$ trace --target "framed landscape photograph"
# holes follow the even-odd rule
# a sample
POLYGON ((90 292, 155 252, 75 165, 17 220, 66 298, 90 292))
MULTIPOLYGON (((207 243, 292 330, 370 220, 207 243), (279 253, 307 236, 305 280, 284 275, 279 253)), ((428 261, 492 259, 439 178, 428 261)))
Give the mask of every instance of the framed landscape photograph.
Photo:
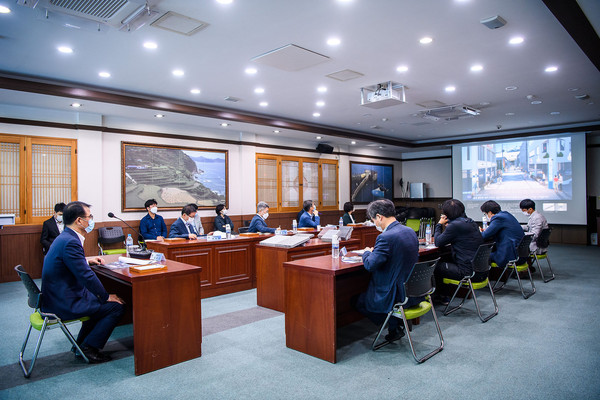
POLYGON ((179 210, 186 204, 195 203, 199 208, 210 209, 221 203, 228 206, 228 152, 224 150, 206 150, 173 146, 151 145, 125 142, 121 142, 121 165, 122 211, 145 211, 144 204, 147 199, 155 199, 161 209, 168 209, 179 210))
POLYGON ((393 201, 394 195, 393 184, 394 180, 393 173, 393 165, 381 164, 370 164, 354 162, 350 161, 350 200, 355 204, 366 204, 372 201, 385 198, 393 201))

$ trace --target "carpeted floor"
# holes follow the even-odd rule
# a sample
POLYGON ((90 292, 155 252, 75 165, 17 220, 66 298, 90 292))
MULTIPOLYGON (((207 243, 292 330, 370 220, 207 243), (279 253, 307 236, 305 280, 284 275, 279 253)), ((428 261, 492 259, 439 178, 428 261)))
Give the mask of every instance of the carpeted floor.
MULTIPOLYGON (((59 330, 48 331, 31 379, 24 379, 18 365, 18 353, 28 325, 28 313, 25 290, 20 282, 0 284, 0 334, 0 399, 25 399, 41 397, 68 399, 164 399, 371 399, 375 398, 500 399, 600 399, 600 341, 598 307, 600 303, 600 247, 552 245, 550 253, 557 279, 543 284, 538 273, 534 275, 538 292, 528 300, 523 299, 517 289, 517 280, 510 280, 507 288, 497 294, 500 314, 483 325, 476 316, 472 302, 467 302, 464 309, 444 318, 438 307, 438 315, 445 342, 444 351, 419 366, 413 361, 406 338, 375 353, 369 350, 377 328, 365 320, 340 329, 338 333, 338 364, 332 364, 286 348, 283 314, 256 306, 256 292, 252 290, 203 300, 203 354, 200 358, 137 377, 133 374, 132 325, 117 327, 106 348, 115 360, 106 364, 88 365, 74 359, 67 340, 59 330)), ((429 351, 437 338, 431 319, 427 317, 413 331, 418 351, 429 351)), ((485 312, 491 309, 490 298, 482 293, 481 300, 485 312)), ((79 326, 73 325, 71 331, 77 332, 79 326)))

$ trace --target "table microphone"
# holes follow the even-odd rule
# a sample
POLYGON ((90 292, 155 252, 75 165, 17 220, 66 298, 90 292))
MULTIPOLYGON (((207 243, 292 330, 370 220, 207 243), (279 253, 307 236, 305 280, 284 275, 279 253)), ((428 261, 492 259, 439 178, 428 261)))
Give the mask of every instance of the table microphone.
MULTIPOLYGON (((110 218, 114 218, 119 220, 129 227, 129 228, 133 230, 138 234, 138 239, 137 237, 138 244, 141 250, 136 252, 133 252, 133 254, 138 254, 142 256, 148 255, 148 257, 142 257, 145 258, 149 258, 151 251, 148 251, 144 240, 142 235, 141 234, 138 230, 134 228, 125 221, 118 217, 113 213, 109 211, 108 216, 110 218), (142 240, 140 242, 140 238, 141 236, 142 240)), ((137 258, 141 258, 139 257, 134 257, 137 258)))

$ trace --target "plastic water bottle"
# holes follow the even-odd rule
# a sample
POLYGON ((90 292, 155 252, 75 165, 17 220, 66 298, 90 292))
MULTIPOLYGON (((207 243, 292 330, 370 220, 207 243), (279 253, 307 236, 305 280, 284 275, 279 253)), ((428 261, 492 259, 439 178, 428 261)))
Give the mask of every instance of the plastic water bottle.
POLYGON ((281 229, 279 225, 276 229, 275 234, 276 235, 281 235, 281 229))
POLYGON ((127 255, 129 258, 131 252, 133 248, 133 239, 130 233, 127 237, 126 240, 126 247, 127 255))
POLYGON ((339 240, 337 235, 333 235, 332 240, 332 258, 336 259, 339 258, 339 240))
POLYGON ((427 224, 425 232, 425 236, 426 242, 427 245, 431 244, 432 235, 431 228, 430 224, 427 224))
POLYGON ((225 228, 226 230, 226 239, 231 239, 231 228, 229 224, 226 224, 225 228))
POLYGON ((295 218, 292 223, 292 225, 293 233, 296 234, 297 232, 297 221, 295 218))
POLYGON ((339 228, 340 228, 344 225, 343 222, 343 217, 340 217, 339 220, 339 228))
POLYGON ((488 223, 487 218, 488 217, 484 216, 482 218, 482 224, 483 230, 487 229, 488 223))

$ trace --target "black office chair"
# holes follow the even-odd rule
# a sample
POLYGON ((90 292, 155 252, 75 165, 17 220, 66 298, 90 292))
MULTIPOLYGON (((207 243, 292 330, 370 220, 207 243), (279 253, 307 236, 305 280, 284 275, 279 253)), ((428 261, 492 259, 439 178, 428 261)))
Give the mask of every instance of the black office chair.
POLYGON ((440 258, 433 260, 424 262, 416 263, 413 268, 410 275, 404 285, 405 289, 405 297, 402 302, 396 303, 388 314, 377 335, 372 344, 372 350, 375 351, 391 342, 386 341, 376 344, 380 337, 390 318, 393 317, 402 319, 413 357, 417 363, 421 363, 443 350, 443 337, 432 302, 431 297, 435 290, 435 281, 433 275, 436 266, 440 258), (440 341, 440 346, 419 359, 416 354, 410 332, 410 326, 408 321, 424 315, 431 310, 440 341), (404 306, 410 298, 416 297, 425 297, 426 300, 415 306, 405 309, 404 306))
POLYGON ((99 255, 120 254, 127 254, 127 248, 116 248, 108 249, 106 245, 110 245, 118 243, 125 243, 125 236, 121 227, 102 227, 98 229, 98 239, 99 255))
POLYGON ((509 261, 506 265, 497 281, 495 283, 493 287, 493 291, 496 292, 502 289, 506 284, 506 282, 500 282, 506 271, 511 270, 507 277, 507 282, 513 274, 515 274, 519 284, 520 290, 524 299, 527 299, 537 292, 536 290, 527 260, 530 254, 530 245, 533 235, 525 235, 517 248, 517 259, 509 261), (531 291, 527 293, 524 290, 522 281, 519 273, 524 271, 528 274, 531 285, 531 291), (501 285, 497 287, 498 283, 502 283, 501 285))
POLYGON ((249 229, 249 227, 240 227, 238 230, 239 235, 240 234, 245 233, 247 233, 249 229))
POLYGON ((552 268, 547 252, 547 249, 549 247, 549 239, 551 232, 551 228, 544 228, 540 233, 536 241, 536 244, 538 248, 546 249, 542 254, 536 254, 536 252, 532 252, 531 255, 535 260, 541 275, 543 281, 546 283, 556 278, 552 268), (539 262, 540 259, 545 259, 548 265, 549 270, 550 274, 550 278, 546 279, 543 272, 539 262))
POLYGON ((19 354, 19 362, 25 377, 29 378, 31 374, 37 358, 45 332, 51 328, 60 327, 63 332, 75 348, 80 356, 89 364, 89 360, 85 355, 76 341, 66 326, 67 324, 86 321, 90 317, 83 317, 75 320, 63 321, 55 314, 42 312, 39 308, 41 304, 42 294, 37 285, 20 264, 15 269, 22 281, 28 293, 28 305, 36 311, 29 316, 30 324, 19 354), (23 358, 32 327, 40 332, 29 368, 27 368, 23 358))
POLYGON ((499 309, 496 301, 495 296, 488 278, 488 274, 490 269, 489 258, 494 243, 487 243, 479 246, 472 262, 474 270, 472 274, 461 279, 460 281, 447 278, 442 279, 444 284, 456 285, 457 287, 452 297, 444 311, 445 316, 461 308, 468 297, 468 294, 471 294, 475 304, 478 315, 482 322, 486 322, 498 314, 499 309), (494 312, 483 318, 476 296, 475 290, 481 289, 489 287, 490 294, 494 305, 494 312), (450 308, 451 303, 455 298, 462 287, 470 289, 468 293, 457 306, 450 308), (475 282, 471 281, 478 272, 480 276, 485 272, 485 279, 480 281, 475 282))

